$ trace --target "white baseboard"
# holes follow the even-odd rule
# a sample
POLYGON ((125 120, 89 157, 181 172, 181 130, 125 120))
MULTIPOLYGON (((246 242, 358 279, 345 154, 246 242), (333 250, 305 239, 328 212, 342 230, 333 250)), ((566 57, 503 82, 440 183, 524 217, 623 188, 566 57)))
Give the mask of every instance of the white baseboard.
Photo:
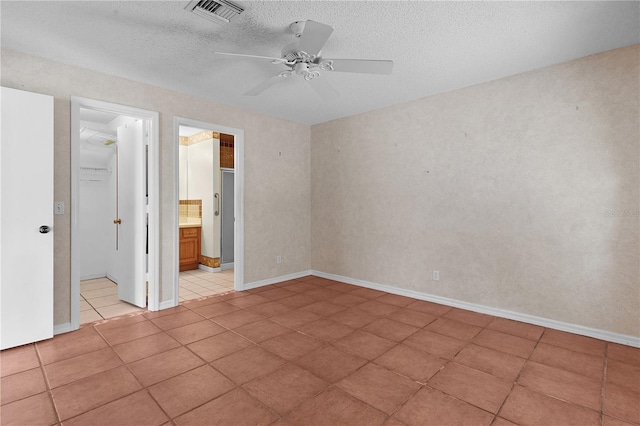
POLYGON ((198 267, 198 269, 213 273, 221 272, 221 268, 215 268, 209 267, 205 265, 201 264, 199 264, 198 267))
POLYGON ((107 278, 117 284, 118 283, 118 279, 112 275, 107 273, 106 276, 107 278))
POLYGON ((102 278, 105 278, 106 276, 105 272, 101 274, 93 274, 82 276, 80 277, 80 281, 87 280, 102 278))
POLYGON ((274 284, 285 281, 300 278, 312 274, 312 271, 308 270, 282 276, 271 278, 250 283, 245 283, 242 290, 247 290, 264 286, 274 284))
POLYGON ((223 270, 234 269, 234 262, 229 262, 231 263, 227 263, 221 264, 220 269, 223 270))
POLYGON ((319 271, 311 270, 312 275, 345 283, 387 292, 416 299, 423 300, 503 318, 514 320, 581 335, 640 348, 640 337, 632 336, 555 320, 517 312, 457 300, 429 294, 366 281, 319 271))
POLYGON ((65 333, 73 331, 71 324, 71 322, 66 322, 68 323, 59 324, 54 326, 54 329, 53 334, 56 335, 65 333))

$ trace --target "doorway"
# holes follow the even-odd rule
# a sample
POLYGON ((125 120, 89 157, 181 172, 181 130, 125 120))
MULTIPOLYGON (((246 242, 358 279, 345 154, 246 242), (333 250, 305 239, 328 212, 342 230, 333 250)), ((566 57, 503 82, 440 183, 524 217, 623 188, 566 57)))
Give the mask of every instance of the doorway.
POLYGON ((72 182, 71 215, 72 221, 71 252, 71 329, 79 328, 81 314, 86 317, 89 306, 102 316, 89 319, 97 320, 146 308, 157 310, 159 304, 157 280, 158 190, 157 166, 158 136, 158 114, 150 111, 81 98, 72 98, 72 182), (119 301, 128 302, 128 309, 123 309, 119 301))
POLYGON ((174 128, 177 166, 175 200, 176 211, 175 238, 176 255, 175 259, 175 289, 173 307, 183 300, 202 297, 232 290, 241 290, 243 281, 242 263, 237 261, 242 245, 242 202, 241 193, 232 189, 241 184, 242 172, 243 132, 240 130, 184 118, 174 118, 174 128), (227 236, 223 243, 223 233, 227 236))

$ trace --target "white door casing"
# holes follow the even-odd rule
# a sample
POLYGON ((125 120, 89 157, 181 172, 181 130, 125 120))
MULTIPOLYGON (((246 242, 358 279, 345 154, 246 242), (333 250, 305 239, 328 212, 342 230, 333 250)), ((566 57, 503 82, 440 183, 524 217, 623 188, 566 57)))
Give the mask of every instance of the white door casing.
POLYGON ((159 116, 158 112, 80 97, 72 96, 71 101, 71 249, 71 319, 69 323, 56 325, 55 330, 56 334, 77 329, 80 324, 80 282, 78 222, 80 151, 80 109, 84 108, 115 113, 148 121, 147 133, 148 147, 148 211, 149 215, 148 224, 148 241, 149 253, 147 261, 148 301, 148 310, 155 311, 162 308, 160 298, 159 267, 160 263, 159 230, 159 152, 160 148, 159 127, 159 116))
POLYGON ((0 313, 0 350, 53 337, 53 150, 53 97, 2 87, 1 91, 0 204, 0 313), (48 232, 40 226, 46 226, 52 229, 48 232))
POLYGON ((179 305, 179 181, 179 129, 180 125, 188 126, 233 135, 234 139, 234 209, 235 213, 234 234, 234 289, 239 291, 244 289, 244 172, 244 133, 242 129, 234 128, 181 117, 174 117, 174 182, 173 193, 174 207, 172 233, 171 237, 173 250, 171 258, 173 261, 171 267, 173 271, 173 294, 170 299, 163 301, 162 309, 179 305))

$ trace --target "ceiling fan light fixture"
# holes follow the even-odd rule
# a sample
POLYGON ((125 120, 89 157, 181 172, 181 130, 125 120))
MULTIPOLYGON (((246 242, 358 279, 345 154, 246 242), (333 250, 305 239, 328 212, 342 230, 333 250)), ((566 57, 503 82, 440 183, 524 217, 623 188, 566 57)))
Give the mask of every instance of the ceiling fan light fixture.
POLYGON ((313 80, 314 79, 320 77, 320 73, 316 71, 309 71, 311 72, 307 72, 304 76, 304 79, 307 81, 313 80))
POLYGON ((341 59, 323 59, 322 52, 325 45, 334 30, 331 26, 310 20, 306 21, 296 21, 290 25, 290 30, 300 40, 285 45, 281 52, 281 58, 245 54, 216 52, 216 54, 266 60, 270 60, 272 64, 284 65, 289 68, 264 81, 245 93, 248 96, 256 96, 294 74, 302 77, 323 100, 328 101, 338 98, 339 94, 325 78, 321 78, 321 72, 342 72, 390 75, 393 67, 393 60, 341 59))
POLYGON ((306 75, 309 71, 309 66, 307 63, 303 62, 299 62, 294 65, 294 70, 297 75, 306 75))
POLYGON ((318 65, 319 68, 324 71, 332 71, 334 70, 333 65, 333 61, 331 60, 322 60, 318 65))

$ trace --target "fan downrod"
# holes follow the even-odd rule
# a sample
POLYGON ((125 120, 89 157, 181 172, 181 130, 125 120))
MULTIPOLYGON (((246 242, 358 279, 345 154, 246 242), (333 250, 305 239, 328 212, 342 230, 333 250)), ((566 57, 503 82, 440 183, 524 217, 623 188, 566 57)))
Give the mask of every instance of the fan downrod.
POLYGON ((296 21, 291 24, 290 25, 290 29, 297 39, 301 37, 305 27, 306 21, 296 21))

